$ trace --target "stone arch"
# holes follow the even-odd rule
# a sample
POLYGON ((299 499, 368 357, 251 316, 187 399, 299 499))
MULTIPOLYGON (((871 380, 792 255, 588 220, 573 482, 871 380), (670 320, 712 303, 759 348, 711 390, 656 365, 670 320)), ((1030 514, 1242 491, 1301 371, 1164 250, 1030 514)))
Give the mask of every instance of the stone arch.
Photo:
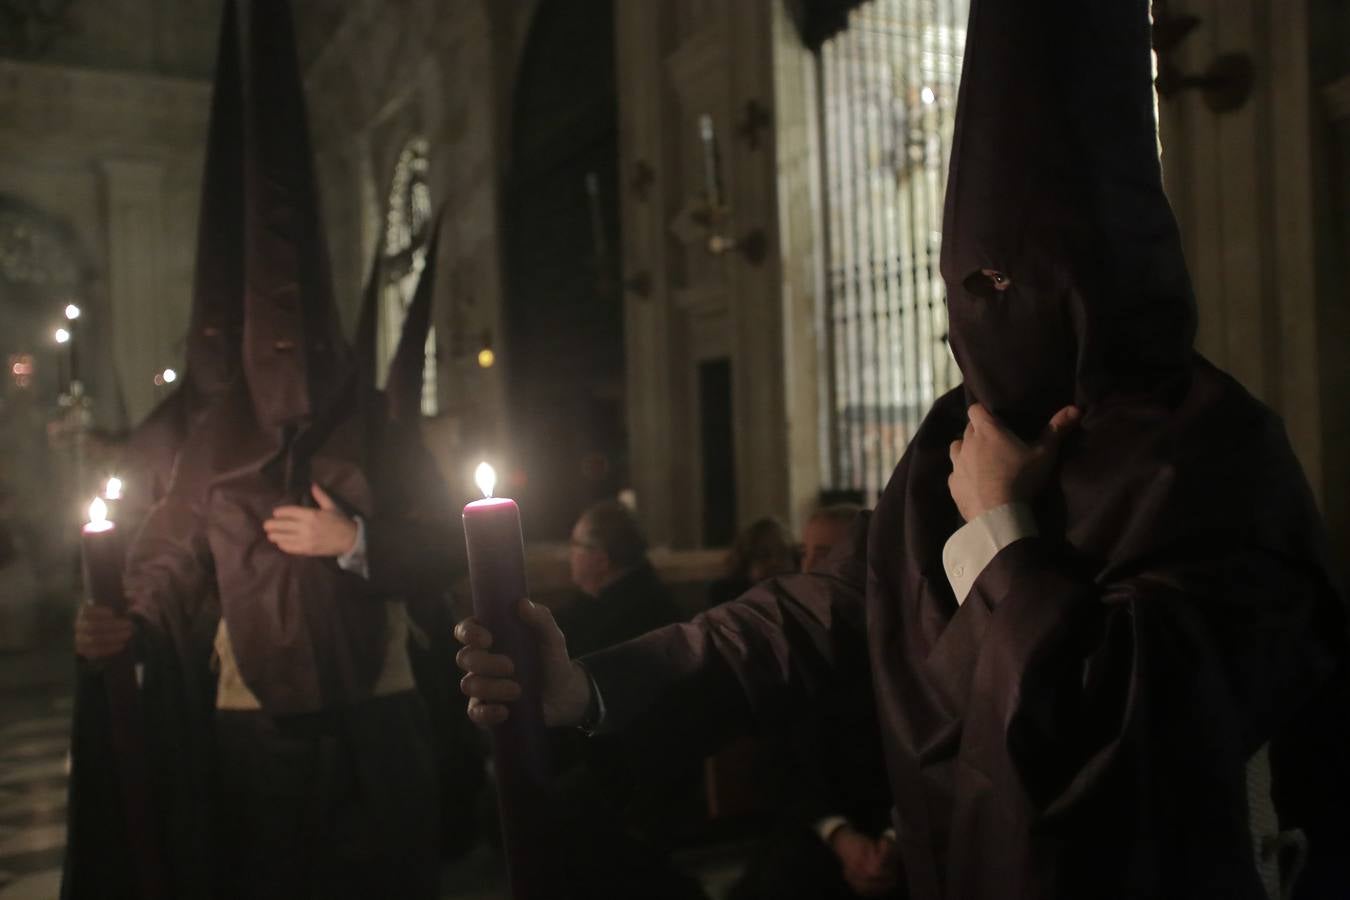
POLYGON ((538 538, 564 538, 581 508, 628 485, 622 297, 619 285, 617 84, 613 50, 614 0, 543 0, 532 20, 521 58, 511 106, 504 205, 506 376, 511 444, 524 479, 518 493, 529 497, 527 531, 538 538))
MULTIPOLYGON (((380 311, 377 330, 377 370, 380 383, 384 382, 398 343, 407 309, 431 253, 436 251, 430 242, 435 206, 430 179, 430 142, 419 134, 404 141, 388 182, 382 223, 380 311)), ((434 325, 427 336, 422 403, 423 415, 434 415, 438 412, 436 330, 434 325)))

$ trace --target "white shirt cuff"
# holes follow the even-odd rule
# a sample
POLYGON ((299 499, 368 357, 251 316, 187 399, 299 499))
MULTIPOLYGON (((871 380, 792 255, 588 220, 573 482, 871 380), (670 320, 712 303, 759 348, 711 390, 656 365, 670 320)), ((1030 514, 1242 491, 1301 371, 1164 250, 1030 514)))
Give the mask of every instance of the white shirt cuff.
POLYGON ((370 576, 367 555, 367 549, 366 532, 363 518, 355 515, 354 520, 357 527, 357 534, 352 546, 347 552, 337 558, 337 565, 345 571, 359 575, 363 578, 368 580, 370 576))
POLYGON ((942 553, 944 569, 958 604, 964 603, 975 581, 983 570, 1003 548, 1020 539, 1035 536, 1039 533, 1030 507, 1026 503, 1015 502, 989 510, 956 531, 946 542, 942 553))
POLYGON ((851 822, 844 816, 828 816, 817 821, 814 826, 815 831, 822 841, 828 845, 834 834, 841 828, 848 826, 851 822))
POLYGON ((594 736, 601 733, 605 730, 606 708, 603 696, 596 681, 588 668, 583 663, 582 667, 587 677, 591 692, 596 702, 596 713, 594 722, 584 723, 577 727, 588 736, 594 736))

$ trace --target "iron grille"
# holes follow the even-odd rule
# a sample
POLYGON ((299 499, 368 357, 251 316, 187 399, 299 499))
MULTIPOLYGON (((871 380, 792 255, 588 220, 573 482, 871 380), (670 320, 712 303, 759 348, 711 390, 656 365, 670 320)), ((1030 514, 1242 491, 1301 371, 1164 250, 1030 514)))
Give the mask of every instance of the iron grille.
POLYGON ((824 323, 829 398, 821 427, 829 449, 831 487, 876 498, 933 400, 961 380, 946 342, 946 308, 939 266, 942 209, 969 0, 871 0, 850 13, 849 27, 825 42, 820 53, 827 262, 827 293, 824 323))

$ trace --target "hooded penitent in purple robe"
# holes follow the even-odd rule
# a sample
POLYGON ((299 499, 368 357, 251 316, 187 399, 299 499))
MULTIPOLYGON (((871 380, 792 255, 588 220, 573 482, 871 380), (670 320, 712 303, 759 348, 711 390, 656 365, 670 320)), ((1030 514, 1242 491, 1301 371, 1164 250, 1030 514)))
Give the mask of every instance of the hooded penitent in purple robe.
MULTIPOLYGON (((227 0, 218 49, 199 214, 198 241, 185 371, 175 389, 132 431, 122 460, 125 494, 117 509, 117 524, 130 543, 154 505, 167 495, 178 456, 189 435, 239 376, 243 303, 243 126, 238 37, 232 0, 227 0)), ((148 668, 142 700, 146 717, 153 793, 176 897, 208 897, 213 876, 209 862, 209 788, 205 773, 211 752, 208 730, 214 676, 206 666, 219 612, 214 592, 194 581, 194 593, 176 596, 165 643, 145 649, 165 664, 148 668)), ((111 757, 109 707, 102 679, 97 669, 81 665, 78 671, 72 730, 66 854, 61 893, 63 900, 134 898, 137 892, 124 833, 118 777, 111 757)))
POLYGON ((612 727, 620 727, 659 700, 676 720, 709 734, 790 714, 812 698, 870 677, 886 752, 900 855, 912 900, 1079 900, 1109 898, 1263 898, 1251 825, 1247 765, 1267 745, 1280 830, 1302 829, 1310 849, 1295 897, 1350 897, 1346 858, 1347 624, 1313 499, 1278 418, 1193 350, 1195 307, 1173 216, 1163 192, 1155 138, 1148 2, 972 0, 945 215, 943 255, 951 338, 965 384, 938 401, 902 458, 860 540, 826 575, 778 578, 701 617, 586 658, 612 727), (1057 473, 1033 506, 1039 534, 1003 546, 959 604, 944 572, 943 546, 963 522, 948 491, 949 446, 966 428, 966 407, 977 400, 1028 439, 1070 402, 1084 410, 1081 426, 1062 447, 1057 473))
POLYGON ((167 492, 176 455, 189 432, 210 406, 224 395, 240 373, 240 346, 243 321, 243 126, 237 31, 232 26, 221 30, 209 123, 200 204, 191 312, 186 342, 186 368, 173 390, 132 431, 121 458, 126 493, 118 508, 120 524, 140 523, 151 506, 167 492))
MULTIPOLYGON (((143 692, 158 807, 174 897, 434 895, 437 880, 435 782, 424 711, 409 679, 385 678, 402 652, 388 602, 413 593, 433 593, 449 582, 442 560, 464 543, 455 533, 435 539, 453 551, 439 556, 398 504, 416 488, 386 489, 375 471, 386 454, 385 408, 362 388, 359 367, 339 328, 327 267, 289 3, 278 0, 226 0, 204 198, 197 287, 236 310, 232 318, 194 323, 187 369, 211 388, 182 398, 180 444, 171 483, 129 551, 125 581, 145 673, 143 692), (319 483, 344 509, 366 520, 368 579, 328 558, 287 555, 268 540, 262 524, 279 504, 307 502, 311 483, 319 483), (256 708, 215 710, 217 674, 209 664, 223 634, 236 675, 256 708), (239 348, 220 367, 201 362, 225 335, 239 348)), ((421 484, 428 507, 442 494, 437 480, 421 484)))

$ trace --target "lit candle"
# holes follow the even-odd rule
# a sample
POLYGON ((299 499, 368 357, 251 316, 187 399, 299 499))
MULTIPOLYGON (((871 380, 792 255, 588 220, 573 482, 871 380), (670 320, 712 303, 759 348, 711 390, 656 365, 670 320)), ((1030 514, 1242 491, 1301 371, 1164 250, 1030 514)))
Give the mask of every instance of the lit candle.
POLYGON ((513 899, 523 900, 556 896, 557 883, 547 861, 557 836, 549 834, 546 787, 549 776, 547 737, 541 710, 538 651, 534 636, 519 617, 518 606, 527 596, 523 542, 518 506, 512 499, 492 497, 497 475, 489 464, 481 463, 474 476, 485 498, 464 506, 463 521, 475 616, 493 635, 492 651, 509 656, 514 664, 514 678, 521 686, 521 698, 511 705, 508 721, 492 729, 494 766, 497 781, 501 821, 513 899))
POLYGON ((108 515, 107 503, 101 498, 95 498, 89 506, 89 521, 82 529, 82 543, 85 583, 87 593, 91 602, 121 611, 125 606, 121 581, 124 558, 124 551, 121 535, 108 515))
POLYGON ((712 115, 704 113, 699 117, 700 136, 703 148, 705 188, 709 207, 716 210, 721 204, 721 193, 716 136, 712 115))
POLYGON ((114 517, 121 506, 124 485, 121 479, 115 475, 109 477, 105 483, 102 498, 106 502, 109 519, 114 517))
MULTIPOLYGON (((125 831, 132 857, 139 897, 155 900, 167 897, 165 876, 158 839, 151 812, 153 805, 147 767, 146 743, 140 706, 138 678, 133 654, 129 649, 103 663, 101 675, 108 702, 111 760, 120 783, 125 831)), ((122 580, 124 549, 120 532, 109 517, 107 503, 101 498, 95 498, 88 507, 89 520, 82 529, 82 549, 86 592, 90 602, 122 612, 126 609, 122 580)))

